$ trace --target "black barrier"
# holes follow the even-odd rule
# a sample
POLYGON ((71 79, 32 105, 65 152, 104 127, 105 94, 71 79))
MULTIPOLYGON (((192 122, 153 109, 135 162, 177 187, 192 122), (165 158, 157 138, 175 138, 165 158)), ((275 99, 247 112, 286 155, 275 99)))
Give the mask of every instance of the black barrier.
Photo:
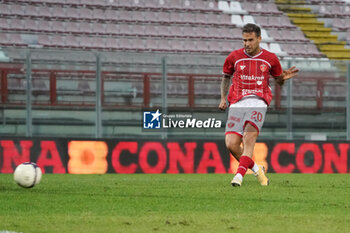
MULTIPOLYGON (((174 140, 170 141, 154 140, 120 140, 116 139, 94 140, 56 139, 24 138, 0 139, 0 173, 12 173, 18 164, 28 161, 36 162, 42 169, 44 173, 98 174, 111 173, 228 173, 235 172, 238 164, 229 153, 225 146, 224 140, 198 140, 194 141, 174 140)), ((349 150, 350 143, 346 142, 289 142, 265 141, 256 143, 254 154, 254 160, 259 164, 263 164, 271 173, 350 173, 349 150)))

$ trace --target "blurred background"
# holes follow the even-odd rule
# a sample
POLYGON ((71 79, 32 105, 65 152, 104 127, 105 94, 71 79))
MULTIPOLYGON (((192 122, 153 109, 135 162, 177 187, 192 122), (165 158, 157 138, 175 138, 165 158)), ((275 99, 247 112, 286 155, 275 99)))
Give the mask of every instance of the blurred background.
POLYGON ((350 76, 350 0, 332 0, 221 1, 211 0, 0 0, 0 88, 1 92, 0 107, 0 136, 14 136, 96 138, 168 138, 223 139, 226 113, 218 111, 222 66, 227 55, 232 51, 242 47, 241 28, 245 23, 257 23, 262 29, 262 47, 277 54, 284 69, 296 65, 300 70, 300 74, 281 88, 270 79, 274 96, 259 139, 300 140, 350 140, 349 80, 350 76), (222 130, 199 130, 179 132, 169 130, 163 133, 142 130, 142 112, 146 109, 170 113, 189 113, 198 118, 212 118, 223 120, 222 130))

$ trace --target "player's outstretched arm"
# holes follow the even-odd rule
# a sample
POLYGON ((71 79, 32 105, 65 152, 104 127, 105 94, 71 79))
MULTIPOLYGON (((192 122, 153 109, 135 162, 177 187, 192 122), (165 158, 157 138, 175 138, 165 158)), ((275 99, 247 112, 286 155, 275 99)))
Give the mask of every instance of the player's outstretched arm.
POLYGON ((283 72, 281 76, 277 77, 276 76, 276 81, 279 85, 283 85, 285 81, 291 78, 292 78, 298 74, 299 70, 300 69, 298 69, 294 66, 286 70, 283 70, 283 72))
POLYGON ((231 76, 227 75, 224 75, 222 79, 221 86, 221 98, 219 106, 220 111, 221 110, 225 110, 227 107, 226 98, 230 85, 231 76))

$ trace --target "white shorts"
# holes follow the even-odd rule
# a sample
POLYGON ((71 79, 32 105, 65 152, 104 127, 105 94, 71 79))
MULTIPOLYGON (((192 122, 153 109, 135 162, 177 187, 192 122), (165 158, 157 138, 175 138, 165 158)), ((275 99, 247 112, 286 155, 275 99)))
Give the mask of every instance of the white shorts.
POLYGON ((231 104, 229 108, 228 117, 226 125, 225 134, 235 133, 242 137, 243 135, 244 129, 247 123, 249 123, 256 128, 259 133, 263 125, 267 109, 267 105, 265 101, 259 97, 253 96, 248 96, 243 98, 235 104, 231 104))

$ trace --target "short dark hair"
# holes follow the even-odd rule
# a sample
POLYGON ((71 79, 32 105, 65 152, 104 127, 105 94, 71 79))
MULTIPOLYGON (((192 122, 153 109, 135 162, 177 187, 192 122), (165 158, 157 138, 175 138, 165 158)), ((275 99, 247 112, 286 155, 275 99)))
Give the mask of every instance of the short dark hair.
POLYGON ((261 31, 260 27, 254 24, 248 23, 249 24, 245 24, 242 31, 242 35, 244 33, 250 33, 254 32, 255 33, 257 37, 261 36, 261 31))

